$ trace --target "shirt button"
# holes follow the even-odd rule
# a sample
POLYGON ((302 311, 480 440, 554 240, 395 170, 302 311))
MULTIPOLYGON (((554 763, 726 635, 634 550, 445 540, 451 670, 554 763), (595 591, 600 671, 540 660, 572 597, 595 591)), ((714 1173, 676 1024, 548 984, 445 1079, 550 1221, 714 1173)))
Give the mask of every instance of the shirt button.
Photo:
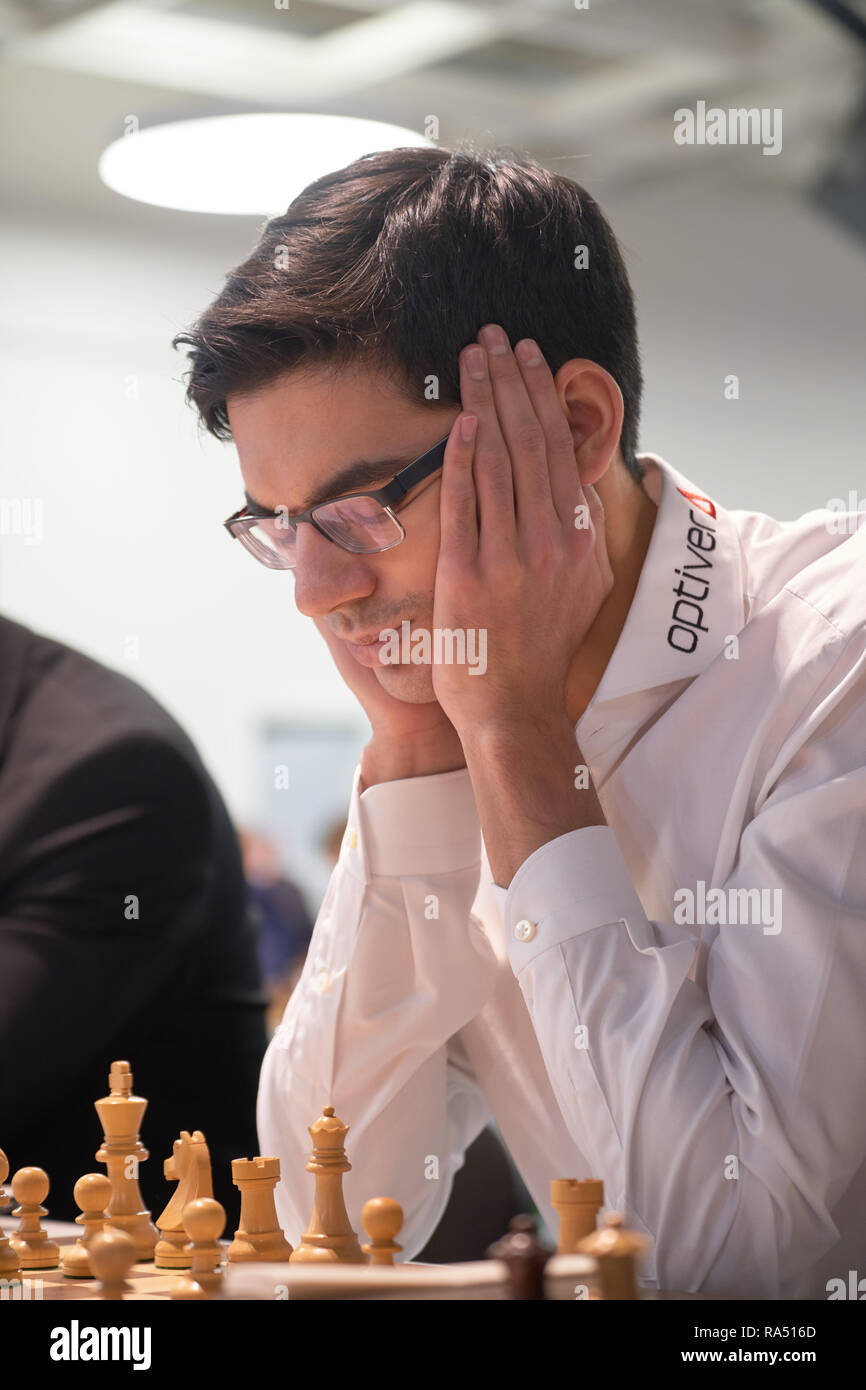
POLYGON ((326 992, 330 989, 331 981, 330 971, 326 970, 321 970, 314 979, 313 983, 313 987, 316 992, 322 993, 326 992))
POLYGON ((536 936, 536 924, 526 919, 522 919, 514 928, 514 935, 517 940, 525 942, 531 941, 536 936))
POLYGON ((358 839, 357 833, 353 828, 349 828, 346 833, 346 839, 348 848, 352 850, 357 847, 358 839))

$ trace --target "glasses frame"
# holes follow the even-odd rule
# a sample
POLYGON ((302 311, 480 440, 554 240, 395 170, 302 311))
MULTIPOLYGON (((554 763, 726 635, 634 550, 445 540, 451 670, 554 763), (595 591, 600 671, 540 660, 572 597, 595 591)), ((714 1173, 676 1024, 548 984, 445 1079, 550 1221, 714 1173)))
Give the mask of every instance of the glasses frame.
MULTIPOLYGON (((297 533, 298 524, 306 521, 328 540, 350 553, 363 554, 380 553, 397 545, 405 538, 405 530, 392 508, 415 486, 443 466, 445 449, 451 432, 403 469, 390 481, 379 489, 358 491, 329 499, 293 516, 285 516, 285 508, 271 509, 248 504, 222 523, 233 538, 241 541, 247 549, 251 549, 248 538, 250 528, 242 524, 264 519, 279 520, 297 533), (369 497, 380 503, 398 527, 401 533, 397 539, 385 546, 370 550, 357 551, 337 541, 317 523, 316 514, 320 509, 358 497, 369 497)), ((263 547, 251 550, 255 557, 269 569, 290 570, 297 566, 279 563, 275 553, 269 552, 263 547)))

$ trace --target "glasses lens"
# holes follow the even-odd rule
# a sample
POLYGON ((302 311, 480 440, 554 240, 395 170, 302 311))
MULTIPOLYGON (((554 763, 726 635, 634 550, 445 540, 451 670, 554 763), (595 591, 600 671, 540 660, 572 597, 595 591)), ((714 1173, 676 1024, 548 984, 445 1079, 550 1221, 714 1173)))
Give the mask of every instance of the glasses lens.
MULTIPOLYGON (((315 511, 316 522, 327 536, 343 548, 354 553, 373 553, 390 548, 403 539, 404 532, 399 522, 377 500, 362 496, 324 504, 315 511)), ((296 563, 296 531, 282 516, 251 519, 242 518, 235 532, 247 549, 266 567, 279 569, 294 568, 296 563)))
POLYGON ((403 530, 398 521, 375 499, 365 496, 335 500, 318 508, 314 512, 316 522, 329 537, 344 548, 355 553, 371 553, 389 548, 403 538, 403 530))
POLYGON ((239 537, 250 552, 265 565, 272 568, 292 568, 295 564, 296 532, 291 526, 280 524, 280 518, 264 517, 245 524, 238 531, 239 537))

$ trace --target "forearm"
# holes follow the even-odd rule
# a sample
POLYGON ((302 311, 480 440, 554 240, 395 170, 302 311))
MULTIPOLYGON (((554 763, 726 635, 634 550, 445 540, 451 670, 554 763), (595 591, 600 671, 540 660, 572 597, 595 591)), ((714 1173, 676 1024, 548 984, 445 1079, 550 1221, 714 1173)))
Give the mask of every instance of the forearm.
POLYGON ((494 882, 507 888, 521 864, 538 848, 563 834, 592 825, 606 825, 606 819, 567 718, 548 727, 536 725, 511 732, 480 730, 476 736, 464 736, 467 763, 494 882))

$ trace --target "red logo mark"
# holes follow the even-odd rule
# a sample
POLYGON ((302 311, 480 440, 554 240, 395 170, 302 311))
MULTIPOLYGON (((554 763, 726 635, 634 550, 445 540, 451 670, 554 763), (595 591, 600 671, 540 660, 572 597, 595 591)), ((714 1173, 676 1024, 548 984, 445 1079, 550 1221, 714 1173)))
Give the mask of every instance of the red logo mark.
POLYGON ((703 510, 713 518, 716 519, 716 511, 715 506, 711 500, 700 495, 678 488, 677 490, 685 497, 695 504, 694 505, 703 510))

